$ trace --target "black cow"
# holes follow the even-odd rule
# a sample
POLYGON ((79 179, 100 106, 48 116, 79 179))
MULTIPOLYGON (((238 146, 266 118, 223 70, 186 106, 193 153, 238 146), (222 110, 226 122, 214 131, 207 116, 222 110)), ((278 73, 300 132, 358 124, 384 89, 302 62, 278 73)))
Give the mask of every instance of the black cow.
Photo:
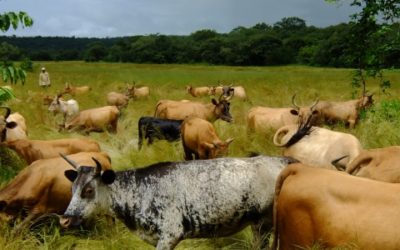
POLYGON ((96 168, 79 167, 72 163, 78 170, 69 170, 65 172, 66 177, 73 182, 72 190, 73 196, 67 209, 60 219, 61 226, 67 227, 80 224, 82 220, 90 217, 95 214, 104 213, 113 215, 122 220, 127 227, 138 232, 141 238, 156 246, 158 250, 165 249, 173 249, 182 239, 189 238, 224 236, 238 232, 249 224, 264 223, 267 230, 272 228, 272 208, 274 196, 275 183, 281 170, 294 161, 288 158, 280 157, 257 156, 250 158, 220 158, 216 159, 181 162, 160 163, 140 169, 133 169, 116 172, 109 170, 102 172, 99 162, 96 168))
POLYGON ((179 120, 163 119, 151 117, 141 117, 138 122, 138 131, 139 135, 138 142, 138 149, 140 150, 143 142, 143 138, 147 139, 149 145, 153 143, 154 139, 165 140, 170 142, 175 141, 180 139, 180 126, 183 120, 179 120))

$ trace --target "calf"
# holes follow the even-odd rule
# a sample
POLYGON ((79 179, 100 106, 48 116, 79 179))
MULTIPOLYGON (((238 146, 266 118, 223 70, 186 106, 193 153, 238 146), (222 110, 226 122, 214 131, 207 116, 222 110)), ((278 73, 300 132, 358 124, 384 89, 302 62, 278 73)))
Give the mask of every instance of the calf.
POLYGON ((311 249, 314 243, 319 243, 318 249, 331 249, 337 247, 341 249, 400 249, 399 227, 400 219, 399 209, 400 205, 400 185, 381 182, 351 176, 340 172, 308 167, 301 164, 294 164, 284 169, 277 180, 274 202, 274 223, 275 239, 271 249, 276 249, 278 244, 280 250, 293 249, 311 249))
POLYGON ((392 146, 390 147, 382 148, 366 150, 361 151, 361 152, 357 157, 352 160, 346 169, 346 172, 353 175, 372 179, 387 182, 400 183, 400 146, 392 146))
POLYGON ((149 87, 146 86, 136 87, 134 83, 134 86, 128 86, 128 88, 127 93, 133 98, 139 98, 148 97, 150 93, 150 91, 149 87))
POLYGON ((209 122, 205 120, 196 117, 192 117, 184 120, 182 124, 181 131, 182 142, 185 154, 185 160, 193 160, 193 154, 195 155, 194 159, 211 159, 222 156, 227 153, 228 148, 229 144, 234 140, 232 139, 227 139, 226 141, 222 141, 218 136, 213 125, 209 122))
POLYGON ((149 145, 153 143, 154 139, 165 140, 172 142, 180 139, 180 129, 182 120, 161 119, 152 117, 141 117, 138 122, 138 149, 140 150, 142 146, 143 142, 143 138, 147 140, 149 145))
POLYGON ((345 133, 333 131, 328 129, 310 126, 310 120, 300 126, 296 125, 288 125, 281 128, 274 135, 273 141, 275 145, 284 148, 282 155, 292 157, 307 165, 332 169, 336 169, 335 165, 346 167, 348 163, 352 161, 361 152, 362 148, 361 144, 355 136, 345 133))
MULTIPOLYGON (((71 169, 71 166, 60 157, 56 158, 37 160, 23 170, 9 183, 0 191, 0 213, 11 219, 16 218, 19 214, 25 218, 21 225, 23 225, 40 216, 45 214, 52 213, 62 214, 65 210, 71 198, 71 184, 64 176, 65 171, 71 169)), ((111 168, 110 159, 106 153, 102 152, 84 152, 67 156, 72 160, 78 164, 88 166, 96 165, 92 158, 95 157, 101 164, 104 170, 111 168)))
POLYGON ((69 130, 72 129, 81 129, 88 133, 92 131, 102 132, 106 127, 110 132, 117 133, 117 126, 119 114, 120 112, 116 106, 105 106, 103 107, 90 109, 79 112, 76 116, 65 122, 64 127, 69 130))
POLYGON ((145 168, 115 172, 111 170, 102 172, 98 170, 80 167, 76 170, 69 170, 65 172, 67 178, 73 181, 73 197, 60 222, 65 227, 80 224, 82 220, 99 213, 108 213, 122 220, 129 228, 138 232, 141 238, 156 246, 158 250, 165 249, 173 249, 182 239, 189 238, 225 236, 239 231, 249 224, 265 222, 270 226, 272 203, 275 181, 281 170, 291 162, 288 158, 259 156, 250 158, 221 158, 217 159, 182 162, 159 163, 145 168))
POLYGON ((9 142, 5 145, 12 149, 22 158, 29 164, 37 160, 58 157, 60 153, 65 154, 72 154, 82 152, 101 152, 99 144, 95 141, 91 139, 85 138, 65 138, 67 139, 45 140, 31 140, 25 139, 17 140, 9 142))

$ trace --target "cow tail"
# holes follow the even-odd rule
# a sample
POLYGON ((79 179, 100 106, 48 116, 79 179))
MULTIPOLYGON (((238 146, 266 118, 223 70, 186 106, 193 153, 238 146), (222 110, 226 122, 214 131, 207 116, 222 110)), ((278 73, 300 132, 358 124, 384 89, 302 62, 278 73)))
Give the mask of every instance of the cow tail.
POLYGON ((162 103, 162 101, 159 101, 156 105, 155 112, 154 110, 154 115, 152 116, 157 117, 158 117, 159 113, 160 112, 157 112, 159 107, 162 103))
POLYGON ((278 198, 285 180, 287 180, 285 179, 291 175, 297 174, 296 173, 298 168, 290 167, 290 165, 285 168, 282 171, 278 177, 278 178, 275 185, 275 190, 273 208, 273 240, 271 245, 270 250, 274 250, 278 249, 279 237, 279 227, 277 219, 278 213, 278 198))
POLYGON ((370 162, 373 158, 369 155, 365 156, 361 155, 357 157, 352 161, 350 163, 346 169, 346 172, 352 175, 355 175, 362 166, 363 165, 370 162))

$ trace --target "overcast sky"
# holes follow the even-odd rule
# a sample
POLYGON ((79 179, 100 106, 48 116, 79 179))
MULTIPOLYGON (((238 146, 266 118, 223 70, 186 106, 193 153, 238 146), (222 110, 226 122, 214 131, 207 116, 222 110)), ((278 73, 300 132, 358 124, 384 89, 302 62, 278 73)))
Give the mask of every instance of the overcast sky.
POLYGON ((348 6, 350 1, 345 1, 340 5, 327 3, 323 0, 29 0, 0 0, 0 12, 13 11, 25 11, 35 20, 32 27, 4 33, 8 35, 14 34, 25 36, 65 36, 88 37, 109 37, 152 34, 157 33, 168 35, 174 34, 183 35, 188 35, 193 32, 202 29, 213 29, 220 33, 228 32, 239 26, 250 27, 258 23, 263 22, 271 25, 286 17, 296 16, 305 20, 307 25, 313 25, 319 27, 323 27, 349 21, 349 15, 356 12, 348 6))

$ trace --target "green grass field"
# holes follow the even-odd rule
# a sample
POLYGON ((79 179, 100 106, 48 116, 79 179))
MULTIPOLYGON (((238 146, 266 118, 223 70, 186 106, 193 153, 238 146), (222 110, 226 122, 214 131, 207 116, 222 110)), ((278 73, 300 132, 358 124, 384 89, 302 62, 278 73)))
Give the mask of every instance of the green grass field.
MULTIPOLYGON (((157 101, 161 99, 195 99, 185 92, 186 85, 203 86, 215 86, 219 82, 228 84, 241 85, 246 89, 249 101, 231 100, 231 112, 235 120, 232 125, 218 120, 214 124, 221 139, 235 138, 230 147, 229 157, 247 156, 251 151, 269 155, 279 155, 281 151, 272 144, 272 134, 247 133, 245 119, 247 111, 253 106, 290 107, 292 94, 297 93, 297 103, 305 105, 311 104, 318 96, 321 100, 345 101, 351 99, 351 83, 352 69, 317 68, 298 66, 276 67, 235 67, 188 65, 147 65, 107 63, 61 62, 35 62, 34 73, 28 73, 26 85, 13 85, 17 99, 6 104, 14 110, 20 112, 26 119, 30 139, 50 139, 85 136, 78 133, 58 132, 57 123, 61 122, 61 117, 50 114, 42 103, 42 97, 47 94, 53 96, 62 90, 66 82, 76 85, 89 85, 93 90, 88 94, 75 97, 82 110, 106 105, 106 93, 113 91, 123 91, 127 83, 135 81, 137 85, 145 85, 150 87, 150 97, 131 101, 120 117, 117 134, 101 133, 93 133, 89 136, 98 141, 104 151, 110 154, 114 169, 121 170, 140 167, 160 161, 176 161, 183 160, 183 151, 180 143, 157 142, 151 146, 146 146, 139 152, 137 148, 137 121, 142 116, 152 116, 157 101), (44 65, 50 74, 52 85, 47 89, 41 89, 38 85, 39 68, 44 65)), ((0 224, 0 248, 9 249, 153 249, 118 221, 115 226, 107 226, 103 220, 99 220, 90 231, 77 230, 65 231, 58 228, 56 220, 15 235, 11 226, 0 224)), ((334 130, 349 132, 357 136, 365 148, 374 148, 400 144, 400 102, 398 98, 400 93, 400 70, 386 71, 387 78, 393 83, 388 95, 381 94, 378 81, 369 81, 367 89, 374 94, 375 104, 370 110, 362 114, 362 119, 355 129, 349 130, 341 124, 333 126, 334 130)), ((185 240, 178 245, 178 249, 259 249, 259 235, 253 236, 252 231, 248 228, 231 237, 193 240, 185 240)), ((210 97, 196 98, 197 101, 210 102, 210 97)))

